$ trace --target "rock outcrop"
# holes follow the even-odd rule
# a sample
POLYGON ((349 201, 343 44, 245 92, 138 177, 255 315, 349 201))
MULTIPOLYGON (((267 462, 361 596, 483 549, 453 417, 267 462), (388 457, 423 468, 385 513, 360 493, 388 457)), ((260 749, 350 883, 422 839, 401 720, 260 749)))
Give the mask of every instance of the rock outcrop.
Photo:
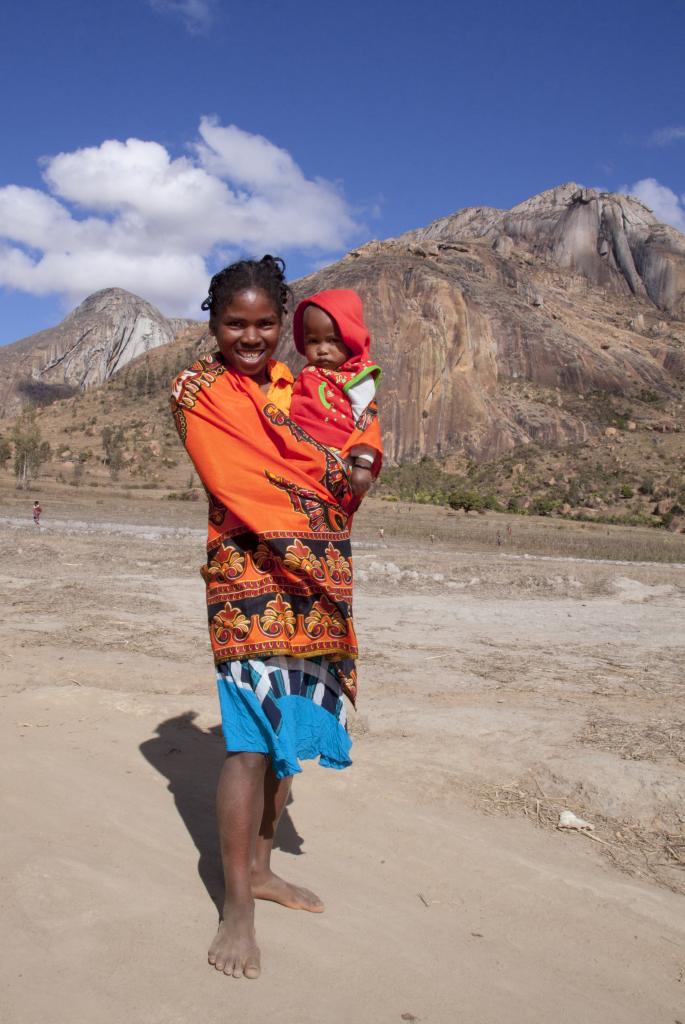
POLYGON ((47 329, 0 349, 0 416, 14 415, 27 401, 43 404, 105 381, 135 357, 151 349, 171 342, 185 321, 169 321, 150 303, 122 289, 110 288, 91 295, 54 328, 47 329))
MULTIPOLYGON (((682 398, 685 381, 685 237, 659 222, 641 202, 621 195, 601 193, 569 183, 543 193, 507 211, 488 208, 467 209, 395 239, 368 242, 336 263, 295 283, 296 298, 329 287, 354 287, 362 296, 373 337, 373 355, 384 366, 379 398, 388 462, 412 461, 424 456, 481 462, 498 458, 519 445, 536 442, 544 446, 562 447, 606 435, 602 410, 616 395, 627 406, 626 419, 641 428, 643 403, 665 402, 675 423, 682 421, 682 398)), ((170 340, 182 325, 168 321, 144 301, 114 289, 90 297, 54 331, 46 331, 0 350, 5 415, 19 407, 20 397, 41 386, 60 398, 59 388, 81 389, 108 379, 134 356, 170 340)), ((203 326, 196 323, 168 351, 170 363, 206 345, 203 326)), ((279 352, 295 369, 302 365, 290 340, 279 352)))
POLYGON ((489 239, 500 256, 510 256, 515 244, 524 248, 537 259, 581 275, 594 284, 622 293, 628 292, 648 300, 656 307, 681 318, 685 317, 685 237, 674 229, 660 222, 641 201, 618 193, 606 193, 568 183, 535 196, 507 211, 488 208, 470 208, 399 237, 401 241, 427 241, 448 242, 459 239, 489 239))
POLYGON ((593 418, 576 399, 596 392, 632 397, 648 393, 673 399, 680 393, 685 373, 685 237, 659 222, 641 202, 624 196, 600 193, 571 184, 547 191, 507 211, 483 208, 465 210, 395 239, 370 242, 336 263, 297 283, 297 297, 327 287, 352 287, 362 294, 374 340, 374 354, 385 369, 379 399, 388 454, 392 462, 457 453, 478 461, 497 457, 518 444, 534 441, 554 447, 584 441, 595 429, 593 418))

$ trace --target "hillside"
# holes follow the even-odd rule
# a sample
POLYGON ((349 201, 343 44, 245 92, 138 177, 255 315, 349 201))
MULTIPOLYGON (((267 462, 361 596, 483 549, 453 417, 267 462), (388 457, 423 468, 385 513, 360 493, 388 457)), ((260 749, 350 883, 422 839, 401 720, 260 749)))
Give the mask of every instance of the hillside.
MULTIPOLYGON (((650 515, 658 501, 674 507, 678 518, 685 459, 682 430, 685 377, 685 237, 662 224, 637 200, 565 184, 504 212, 484 208, 463 211, 397 239, 370 242, 335 264, 295 283, 297 298, 326 287, 351 287, 361 292, 374 339, 374 354, 385 370, 379 398, 388 465, 422 465, 420 472, 389 470, 387 484, 407 496, 439 500, 452 488, 472 484, 502 503, 541 509, 539 498, 561 508, 634 517, 650 515)), ((80 458, 95 467, 102 454, 102 426, 120 426, 126 435, 122 480, 184 488, 190 468, 178 446, 167 413, 167 384, 175 372, 208 346, 205 325, 189 325, 175 340, 133 359, 106 383, 57 402, 39 414, 42 429, 58 456, 46 471, 69 477, 80 458)), ((297 368, 291 340, 286 341, 279 355, 297 368)))
POLYGON ((376 356, 384 367, 384 384, 380 398, 388 454, 393 461, 460 454, 479 462, 497 458, 518 445, 536 441, 546 447, 577 444, 598 433, 599 426, 591 410, 576 401, 596 392, 620 397, 635 406, 635 417, 642 420, 644 396, 662 398, 674 413, 680 403, 685 375, 685 324, 682 313, 685 290, 685 237, 659 223, 636 199, 599 196, 571 185, 539 195, 511 211, 467 210, 419 232, 384 242, 372 242, 308 279, 303 286, 312 290, 337 285, 356 287, 363 295, 374 337, 376 356), (626 249, 628 235, 618 229, 610 237, 602 204, 625 212, 625 220, 637 223, 626 249), (651 286, 656 274, 661 287, 651 286))
POLYGON ((16 415, 25 404, 44 405, 110 379, 115 373, 137 356, 153 348, 170 343, 185 322, 168 320, 154 306, 137 296, 118 288, 110 288, 92 294, 55 327, 46 329, 0 349, 0 416, 16 415))

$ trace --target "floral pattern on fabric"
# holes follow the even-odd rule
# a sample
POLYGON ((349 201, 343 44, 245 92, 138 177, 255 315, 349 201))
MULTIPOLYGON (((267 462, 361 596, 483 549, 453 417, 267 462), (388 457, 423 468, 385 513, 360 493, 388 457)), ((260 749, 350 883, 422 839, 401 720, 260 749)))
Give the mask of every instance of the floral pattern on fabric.
POLYGON ((179 433, 209 498, 207 560, 201 571, 205 581, 210 639, 215 662, 275 656, 353 661, 358 651, 352 613, 352 564, 349 530, 355 505, 344 462, 289 419, 287 397, 292 378, 285 366, 271 362, 268 366, 272 384, 267 394, 252 380, 210 356, 199 360, 178 376, 173 387, 172 408, 179 433), (278 403, 269 397, 278 383, 278 403))
POLYGON ((208 560, 202 571, 206 583, 211 635, 217 660, 225 660, 237 657, 296 651, 298 656, 313 656, 325 646, 335 645, 340 656, 356 653, 351 611, 352 595, 352 564, 349 539, 343 541, 336 534, 336 545, 331 537, 257 538, 250 534, 233 534, 220 537, 208 547, 208 560), (235 618, 236 607, 240 609, 243 618, 235 618))

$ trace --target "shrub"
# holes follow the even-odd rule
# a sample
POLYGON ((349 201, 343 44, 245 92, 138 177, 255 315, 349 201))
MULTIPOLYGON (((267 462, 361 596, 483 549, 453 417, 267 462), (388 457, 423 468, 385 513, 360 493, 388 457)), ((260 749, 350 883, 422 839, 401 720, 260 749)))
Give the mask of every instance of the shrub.
POLYGON ((448 504, 450 508, 457 510, 462 509, 467 513, 473 510, 480 511, 484 510, 484 504, 483 500, 478 492, 474 490, 465 490, 463 491, 453 491, 448 497, 448 504))
POLYGON ((196 501, 200 500, 200 492, 196 490, 188 490, 190 491, 176 492, 170 492, 165 496, 165 500, 176 501, 196 501))
POLYGON ((533 501, 530 508, 531 514, 542 516, 546 516, 552 514, 558 506, 558 503, 549 499, 542 497, 536 497, 533 501))

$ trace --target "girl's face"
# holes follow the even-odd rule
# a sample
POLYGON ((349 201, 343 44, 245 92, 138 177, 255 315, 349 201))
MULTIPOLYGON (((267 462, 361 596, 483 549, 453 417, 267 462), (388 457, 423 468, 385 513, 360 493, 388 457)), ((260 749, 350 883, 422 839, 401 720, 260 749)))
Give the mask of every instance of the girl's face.
POLYGON ((235 294, 228 305, 224 306, 210 321, 210 329, 215 338, 226 365, 250 377, 259 385, 269 383, 267 364, 278 344, 282 324, 280 315, 269 296, 263 290, 250 288, 235 294))
POLYGON ((314 305, 310 305, 305 308, 303 318, 303 335, 304 353, 308 363, 323 368, 335 370, 345 362, 350 356, 350 352, 341 339, 337 324, 323 309, 314 305))

